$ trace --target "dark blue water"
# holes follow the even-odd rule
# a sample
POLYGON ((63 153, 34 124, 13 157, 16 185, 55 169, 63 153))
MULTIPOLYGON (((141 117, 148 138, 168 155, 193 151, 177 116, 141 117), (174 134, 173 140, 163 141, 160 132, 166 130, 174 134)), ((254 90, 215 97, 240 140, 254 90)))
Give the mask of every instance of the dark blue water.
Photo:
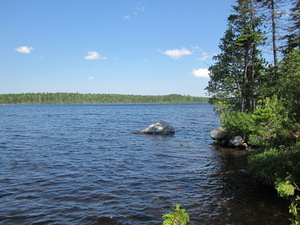
POLYGON ((190 216, 192 224, 288 224, 288 219, 284 211, 283 202, 277 199, 274 191, 252 183, 241 171, 245 166, 245 157, 239 152, 229 150, 223 151, 214 148, 209 134, 210 130, 219 125, 218 118, 213 111, 213 107, 207 104, 105 104, 101 105, 8 105, 0 106, 0 163, 0 224, 158 224, 162 224, 161 214, 168 213, 173 203, 180 203, 190 216), (160 119, 165 120, 175 128, 177 134, 170 136, 137 135, 133 133, 146 127, 160 119))

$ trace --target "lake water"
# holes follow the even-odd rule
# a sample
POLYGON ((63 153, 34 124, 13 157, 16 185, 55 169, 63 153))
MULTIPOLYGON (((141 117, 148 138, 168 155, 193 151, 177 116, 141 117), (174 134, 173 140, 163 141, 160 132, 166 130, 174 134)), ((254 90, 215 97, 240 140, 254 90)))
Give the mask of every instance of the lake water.
POLYGON ((175 203, 180 203, 190 216, 191 224, 257 224, 289 224, 286 203, 277 197, 274 190, 252 182, 242 170, 245 166, 245 157, 241 152, 230 150, 224 151, 214 148, 209 134, 210 130, 219 125, 218 118, 209 104, 104 104, 100 105, 4 105, 0 107, 0 224, 103 224, 138 225, 162 224, 161 214, 170 212, 170 207, 175 203), (165 136, 137 135, 132 133, 145 128, 160 119, 165 120, 176 129, 175 135, 165 136))

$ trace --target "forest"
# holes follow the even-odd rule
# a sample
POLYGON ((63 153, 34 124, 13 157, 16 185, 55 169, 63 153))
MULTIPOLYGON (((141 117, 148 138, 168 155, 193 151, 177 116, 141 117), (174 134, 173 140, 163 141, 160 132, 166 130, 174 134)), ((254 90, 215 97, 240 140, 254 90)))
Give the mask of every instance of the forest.
POLYGON ((291 224, 300 224, 299 206, 300 200, 300 83, 300 0, 237 0, 232 12, 228 19, 227 28, 219 44, 220 53, 214 56, 215 63, 209 69, 211 79, 206 89, 210 97, 210 103, 215 106, 215 110, 220 117, 221 124, 225 131, 225 135, 240 135, 250 147, 250 152, 248 156, 248 168, 252 175, 266 184, 273 185, 277 191, 279 196, 286 198, 290 201, 289 211, 291 224))
POLYGON ((0 104, 91 104, 114 103, 171 103, 175 104, 180 103, 207 103, 209 98, 203 97, 194 97, 187 95, 169 94, 171 95, 133 95, 111 94, 95 94, 65 93, 24 93, 20 94, 0 94, 0 104))

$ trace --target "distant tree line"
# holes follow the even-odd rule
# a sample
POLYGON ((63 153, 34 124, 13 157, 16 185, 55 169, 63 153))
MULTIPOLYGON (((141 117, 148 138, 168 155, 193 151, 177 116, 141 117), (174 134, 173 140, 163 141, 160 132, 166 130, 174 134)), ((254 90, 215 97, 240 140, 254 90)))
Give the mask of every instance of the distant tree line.
POLYGON ((209 98, 203 97, 195 97, 188 95, 171 94, 169 95, 133 95, 111 94, 97 94, 63 93, 24 93, 20 94, 0 94, 0 104, 90 104, 113 103, 207 103, 209 98))

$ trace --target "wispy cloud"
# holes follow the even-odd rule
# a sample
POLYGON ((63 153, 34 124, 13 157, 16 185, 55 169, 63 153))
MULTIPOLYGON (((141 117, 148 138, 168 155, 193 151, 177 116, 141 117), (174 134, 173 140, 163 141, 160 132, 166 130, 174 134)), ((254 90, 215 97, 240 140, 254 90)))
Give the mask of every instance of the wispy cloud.
POLYGON ((209 78, 209 70, 205 68, 204 69, 200 68, 201 69, 195 69, 192 71, 192 75, 195 77, 200 78, 209 78))
POLYGON ((139 13, 143 13, 145 11, 146 7, 141 5, 140 5, 136 8, 136 12, 135 10, 134 14, 136 17, 139 13))
POLYGON ((15 48, 15 51, 22 53, 29 54, 30 54, 30 53, 33 49, 33 47, 23 46, 17 48, 15 48))
POLYGON ((198 58, 198 60, 203 61, 209 58, 210 56, 208 53, 204 52, 201 53, 202 57, 198 58))
POLYGON ((200 58, 196 59, 202 61, 203 61, 212 57, 214 55, 211 55, 206 52, 197 45, 193 46, 191 46, 191 48, 193 51, 193 53, 198 54, 199 54, 199 51, 201 55, 200 58))
POLYGON ((199 46, 197 45, 191 45, 191 47, 190 45, 191 49, 195 50, 199 49, 199 46))
POLYGON ((101 56, 98 52, 94 51, 89 51, 87 56, 83 57, 87 60, 95 60, 100 59, 105 60, 108 58, 106 57, 101 56))
POLYGON ((177 59, 182 57, 186 55, 191 55, 192 53, 191 51, 185 48, 182 48, 180 49, 167 50, 162 53, 174 59, 177 59))
POLYGON ((123 17, 123 19, 128 20, 130 19, 130 15, 127 15, 123 17))
POLYGON ((141 5, 141 4, 140 2, 138 6, 137 6, 133 12, 129 13, 128 13, 124 16, 120 17, 123 18, 125 20, 129 20, 139 15, 140 14, 144 13, 146 8, 145 6, 141 5))
POLYGON ((94 78, 95 77, 92 76, 88 77, 88 80, 94 80, 94 78))

